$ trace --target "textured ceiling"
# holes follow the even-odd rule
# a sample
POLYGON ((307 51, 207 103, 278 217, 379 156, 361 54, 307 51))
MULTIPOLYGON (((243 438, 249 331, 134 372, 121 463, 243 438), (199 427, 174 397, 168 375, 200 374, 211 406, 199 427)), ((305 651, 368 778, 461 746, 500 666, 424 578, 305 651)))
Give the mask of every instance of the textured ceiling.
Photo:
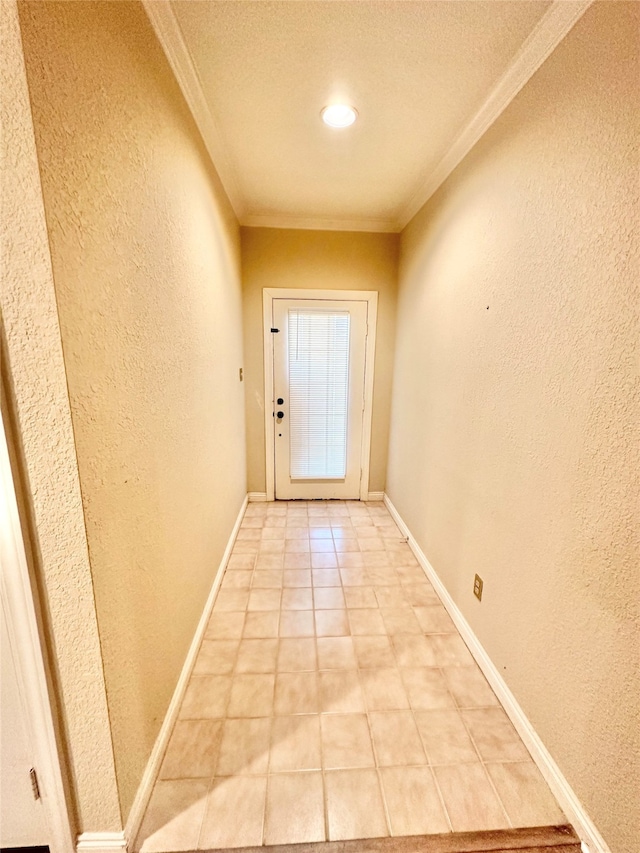
POLYGON ((231 196, 242 221, 299 225, 325 223, 330 227, 392 228, 401 224, 408 205, 488 97, 551 4, 526 0, 419 0, 280 2, 257 0, 175 0, 170 4, 196 72, 223 154, 216 162, 224 183, 235 187, 231 196), (319 116, 322 107, 333 100, 344 100, 358 108, 359 119, 353 127, 339 131, 324 127, 319 116))

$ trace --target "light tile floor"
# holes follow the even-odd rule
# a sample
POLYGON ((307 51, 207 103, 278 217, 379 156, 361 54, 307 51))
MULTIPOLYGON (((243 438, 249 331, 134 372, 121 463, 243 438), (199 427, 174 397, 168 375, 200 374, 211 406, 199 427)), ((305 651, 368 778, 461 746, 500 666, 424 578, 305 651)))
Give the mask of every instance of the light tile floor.
POLYGON ((169 851, 547 825, 567 822, 543 779, 383 504, 296 501, 248 505, 136 845, 140 851, 169 851))

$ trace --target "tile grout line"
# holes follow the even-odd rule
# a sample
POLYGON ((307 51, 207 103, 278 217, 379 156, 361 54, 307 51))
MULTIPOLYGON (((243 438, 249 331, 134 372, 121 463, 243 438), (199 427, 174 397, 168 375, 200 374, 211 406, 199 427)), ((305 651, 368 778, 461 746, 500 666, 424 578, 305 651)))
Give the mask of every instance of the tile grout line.
MULTIPOLYGON (((213 792, 213 788, 216 776, 216 772, 220 758, 220 752, 223 740, 228 708, 231 697, 233 682, 233 677, 231 677, 231 683, 228 696, 225 705, 225 714, 221 722, 220 740, 218 746, 214 769, 208 784, 206 799, 196 839, 196 845, 197 849, 201 849, 200 844, 210 803, 210 796, 213 792)), ((236 665, 239 652, 240 645, 238 642, 238 647, 236 650, 231 671, 233 673, 236 665)), ((220 586, 220 589, 229 570, 229 559, 223 570, 223 575, 220 586)), ((245 508, 245 512, 239 529, 241 529, 246 517, 247 508, 245 508)), ((243 622, 243 631, 246 620, 246 610, 243 622)), ((206 636, 206 628, 203 638, 203 643, 206 636)), ((193 676, 193 673, 190 680, 190 683, 193 676)), ((182 704, 184 704, 184 696, 183 700, 182 704)), ((231 553, 233 555, 233 549, 231 553)), ((199 652, 200 655, 201 648, 199 652)))
MULTIPOLYGON (((392 836, 392 827, 386 794, 382 782, 377 751, 374 739, 369 710, 367 709, 365 712, 374 762, 374 768, 376 772, 376 776, 380 793, 382 799, 385 816, 389 836, 392 836)), ((367 704, 365 699, 365 710, 367 704)), ((364 691, 363 696, 364 699, 364 691)))
POLYGON ((485 763, 475 739, 462 713, 460 711, 460 717, 469 738, 478 756, 482 768, 485 775, 488 780, 490 785, 496 796, 499 804, 508 822, 509 827, 513 829, 513 824, 505 806, 489 773, 486 768, 485 763))
POLYGON ((394 837, 394 835, 390 812, 386 794, 382 779, 381 768, 376 764, 375 770, 383 806, 386 824, 389 837, 394 837))
POLYGON ((429 761, 429 768, 433 782, 447 822, 451 832, 454 832, 453 823, 446 804, 443 793, 440 787, 433 765, 429 761))
POLYGON ((215 778, 214 774, 208 782, 207 793, 205 801, 205 806, 199 824, 198 832, 196 838, 196 848, 197 850, 201 849, 200 843, 209 805, 209 798, 212 791, 215 778))

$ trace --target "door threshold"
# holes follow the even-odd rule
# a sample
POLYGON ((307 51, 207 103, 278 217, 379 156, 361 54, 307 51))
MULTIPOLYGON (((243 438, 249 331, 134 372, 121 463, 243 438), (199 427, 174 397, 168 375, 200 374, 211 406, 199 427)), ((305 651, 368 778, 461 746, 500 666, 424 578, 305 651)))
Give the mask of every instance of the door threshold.
POLYGON ((516 829, 445 833, 437 834, 319 842, 295 843, 276 845, 265 845, 237 848, 213 848, 197 851, 187 851, 183 853, 510 853, 515 850, 521 853, 580 853, 580 840, 571 825, 559 825, 516 829))

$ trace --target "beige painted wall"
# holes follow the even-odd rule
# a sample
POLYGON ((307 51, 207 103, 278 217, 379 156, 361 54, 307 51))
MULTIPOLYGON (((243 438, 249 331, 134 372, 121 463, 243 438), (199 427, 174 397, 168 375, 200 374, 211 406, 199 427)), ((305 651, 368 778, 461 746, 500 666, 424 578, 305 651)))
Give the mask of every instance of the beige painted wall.
POLYGON ((117 831, 121 824, 105 686, 74 440, 33 127, 16 3, 5 0, 0 5, 0 128, 0 249, 1 363, 3 394, 3 415, 9 435, 15 436, 14 457, 17 494, 23 490, 30 497, 21 507, 28 551, 38 568, 39 601, 47 640, 44 654, 49 664, 53 702, 63 709, 56 719, 73 828, 83 827, 117 831))
POLYGON ((385 485, 395 326, 397 271, 399 236, 394 234, 297 230, 243 227, 241 231, 244 333, 245 385, 247 432, 248 492, 264 492, 266 488, 265 461, 263 338, 263 288, 292 288, 379 291, 370 467, 370 491, 382 491, 385 485))
POLYGON ((637 88, 640 5, 633 3, 596 3, 466 159, 403 233, 388 483, 388 493, 614 853, 634 853, 640 836, 640 742, 638 513, 640 400, 638 379, 639 185, 637 88), (475 571, 485 579, 482 604, 471 595, 475 571))
POLYGON ((126 819, 245 492, 244 400, 237 369, 242 363, 241 303, 238 226, 149 22, 139 3, 33 3, 19 5, 76 446, 122 815, 126 819))

